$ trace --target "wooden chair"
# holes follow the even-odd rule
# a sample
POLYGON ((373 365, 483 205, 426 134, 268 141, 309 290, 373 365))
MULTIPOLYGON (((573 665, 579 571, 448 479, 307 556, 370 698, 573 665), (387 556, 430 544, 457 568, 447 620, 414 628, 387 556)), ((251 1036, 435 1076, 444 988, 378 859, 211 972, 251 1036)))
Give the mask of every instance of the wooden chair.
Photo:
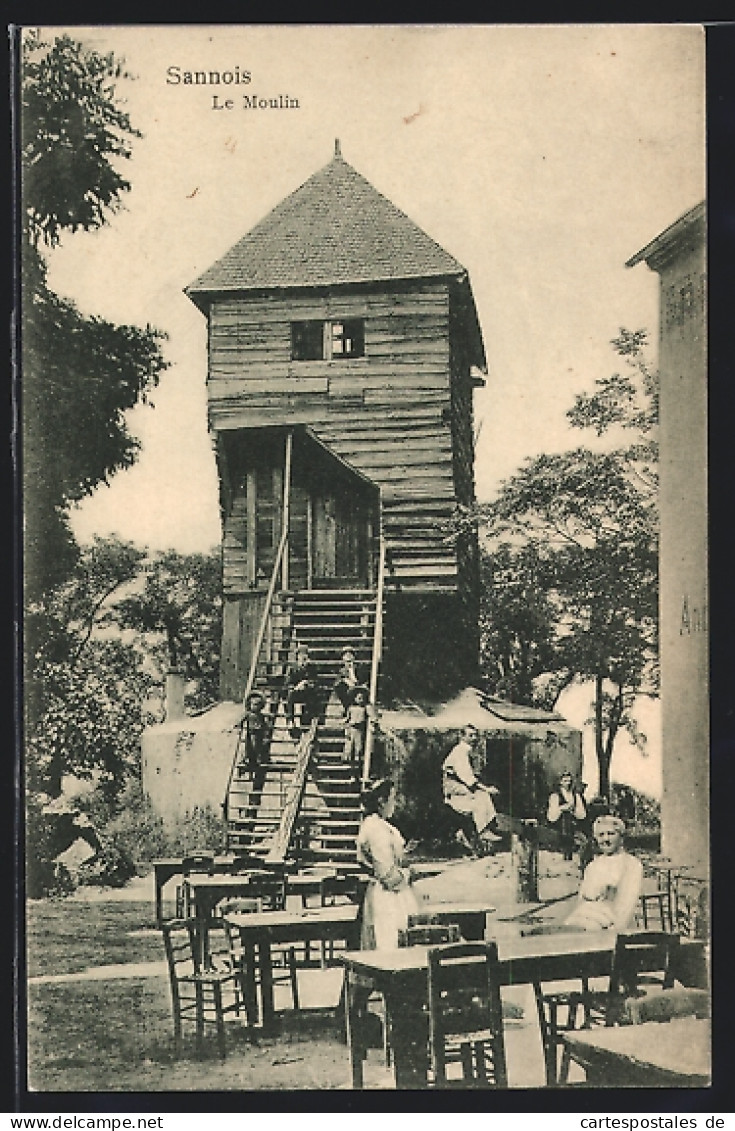
POLYGON ((562 989, 546 993, 538 981, 533 986, 544 1055, 547 1087, 564 1082, 559 1065, 558 1049, 564 1045, 563 1035, 580 1027, 587 1028, 598 1024, 612 1025, 624 1022, 626 1002, 629 998, 642 995, 654 987, 659 989, 673 985, 673 968, 679 943, 679 936, 663 932, 642 931, 617 936, 608 988, 602 991, 591 990, 587 979, 580 979, 580 989, 562 989))
POLYGON ((676 896, 676 880, 668 861, 667 860, 644 860, 643 883, 643 890, 640 896, 636 921, 638 926, 645 930, 655 927, 661 931, 672 932, 676 930, 675 916, 676 896))
POLYGON ((213 875, 215 868, 215 861, 213 855, 206 853, 194 853, 182 859, 182 881, 176 890, 176 919, 186 919, 194 916, 195 911, 189 878, 193 875, 213 875))
POLYGON ((560 989, 555 992, 545 992, 539 982, 533 982, 533 988, 544 1056, 546 1081, 547 1086, 554 1086, 559 1082, 558 1067, 558 1049, 563 1046, 563 1035, 580 1027, 587 1027, 588 1018, 584 1008, 589 996, 589 984, 587 978, 582 978, 579 990, 560 989), (581 1015, 583 1019, 582 1026, 577 1023, 581 1015))
POLYGON ((242 1002, 239 977, 231 967, 200 969, 198 957, 200 951, 198 935, 199 925, 195 919, 175 920, 161 924, 168 969, 172 1000, 175 1052, 178 1057, 181 1052, 183 1022, 193 1022, 195 1026, 197 1054, 202 1052, 206 1025, 215 1025, 219 1054, 224 1059, 226 1055, 225 1027, 224 1020, 226 1014, 233 1012, 239 1015, 242 1002))
MULTIPOLYGON (((250 881, 242 896, 228 901, 223 907, 223 913, 226 919, 227 911, 237 911, 242 913, 284 910, 286 894, 286 879, 284 873, 262 871, 250 874, 250 881)), ((250 1015, 252 1015, 252 985, 256 983, 259 975, 257 964, 241 945, 238 929, 228 923, 227 927, 231 958, 234 967, 238 972, 250 1015)), ((293 1008, 298 1010, 300 1006, 296 951, 294 946, 273 946, 271 950, 271 964, 274 985, 287 982, 290 989, 293 1008)))
POLYGON ((645 996, 653 989, 661 990, 673 988, 675 978, 674 972, 680 941, 679 935, 666 932, 641 931, 617 935, 613 958, 609 989, 600 1001, 591 1000, 589 1006, 592 1011, 597 1004, 605 1025, 620 1024, 627 999, 645 996))
POLYGON ((499 985, 497 944, 493 942, 456 943, 429 949, 428 976, 429 1048, 434 1087, 507 1087, 507 1076, 502 1011, 499 985), (462 1075, 459 1081, 449 1080, 446 1067, 453 1062, 460 1063, 462 1075))
MULTIPOLYGON (((680 939, 678 935, 665 932, 639 931, 618 935, 613 956, 608 990, 587 992, 584 996, 583 1006, 585 1013, 584 1028, 597 1024, 608 1026, 631 1023, 631 1003, 651 995, 656 996, 674 986, 676 961, 680 939)), ((565 1044, 557 1082, 563 1085, 567 1083, 570 1060, 570 1048, 565 1044)))

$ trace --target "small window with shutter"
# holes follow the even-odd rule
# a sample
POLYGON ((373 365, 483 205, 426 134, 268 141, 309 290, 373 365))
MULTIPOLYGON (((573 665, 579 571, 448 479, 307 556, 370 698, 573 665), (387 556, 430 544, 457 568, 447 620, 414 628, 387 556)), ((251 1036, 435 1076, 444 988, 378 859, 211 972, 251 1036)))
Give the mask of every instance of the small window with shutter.
POLYGON ((364 320, 359 319, 323 321, 319 320, 297 321, 291 323, 291 355, 293 361, 338 360, 364 357, 364 320))

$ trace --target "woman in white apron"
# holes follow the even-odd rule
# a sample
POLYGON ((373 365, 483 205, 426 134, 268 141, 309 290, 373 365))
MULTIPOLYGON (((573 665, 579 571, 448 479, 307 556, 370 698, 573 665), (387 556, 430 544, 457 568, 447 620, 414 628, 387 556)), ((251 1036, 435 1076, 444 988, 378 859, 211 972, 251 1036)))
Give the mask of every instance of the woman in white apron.
POLYGON ((418 902, 411 886, 408 871, 402 867, 405 848, 404 840, 397 828, 390 823, 395 807, 395 788, 389 779, 381 779, 364 792, 362 801, 365 814, 357 840, 357 860, 370 877, 363 904, 360 945, 362 949, 392 949, 398 947, 398 932, 407 928, 409 914, 418 911, 418 902))

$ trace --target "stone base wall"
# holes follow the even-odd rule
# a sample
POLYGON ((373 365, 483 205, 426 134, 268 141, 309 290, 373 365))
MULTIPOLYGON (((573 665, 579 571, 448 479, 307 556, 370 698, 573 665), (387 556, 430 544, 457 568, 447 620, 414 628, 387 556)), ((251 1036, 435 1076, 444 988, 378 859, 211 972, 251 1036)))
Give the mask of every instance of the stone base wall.
POLYGON ((142 735, 142 785, 155 810, 168 825, 194 811, 208 806, 217 814, 221 812, 237 743, 242 706, 236 703, 221 703, 200 716, 188 717, 147 728, 142 735))

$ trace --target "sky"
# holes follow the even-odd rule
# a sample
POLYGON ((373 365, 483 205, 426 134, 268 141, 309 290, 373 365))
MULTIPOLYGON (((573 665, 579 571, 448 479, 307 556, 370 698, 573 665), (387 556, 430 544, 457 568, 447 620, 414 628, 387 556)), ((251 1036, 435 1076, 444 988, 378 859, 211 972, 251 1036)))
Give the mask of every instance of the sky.
POLYGON ((578 444, 585 436, 567 428, 564 414, 574 396, 617 367, 609 342, 621 326, 651 330, 655 360, 658 278, 643 265, 627 270, 624 262, 704 195, 704 37, 700 27, 683 25, 408 27, 195 26, 74 28, 71 33, 95 48, 124 57, 131 77, 117 87, 141 135, 123 169, 132 186, 122 209, 98 232, 69 235, 50 256, 50 283, 88 313, 166 330, 168 368, 150 407, 132 411, 129 424, 143 444, 139 462, 79 506, 72 523, 80 540, 111 533, 157 549, 206 550, 220 541, 216 473, 206 420, 206 321, 182 291, 282 199, 330 160, 338 136, 344 158, 468 269, 488 357, 487 386, 475 394, 476 491, 482 501, 529 456, 578 444), (168 83, 169 69, 250 71, 250 85, 211 86, 168 83), (241 95, 298 99, 298 110, 244 110, 241 95), (233 99, 233 110, 213 109, 214 96, 233 99))
POLYGON ((72 519, 79 540, 112 533, 153 549, 206 550, 220 542, 216 473, 206 418, 206 321, 183 290, 280 201, 330 160, 338 137, 344 158, 469 270, 488 359, 487 385, 475 393, 476 495, 486 501, 528 456, 575 446, 586 438, 564 420, 574 397, 617 368, 610 342, 621 327, 650 329, 654 364, 657 333, 658 278, 643 265, 627 270, 624 262, 705 195, 704 34, 700 26, 679 25, 410 26, 112 26, 69 29, 92 48, 124 57, 131 79, 118 82, 118 92, 141 134, 123 171, 132 185, 121 210, 98 232, 69 235, 49 256, 49 282, 86 312, 118 322, 153 325, 169 334, 164 353, 170 363, 150 406, 132 410, 129 426, 142 442, 140 460, 80 505, 72 519), (234 70, 251 73, 251 83, 213 86, 168 82, 172 72, 234 70), (242 95, 298 101, 298 110, 254 110, 242 106, 242 95))

